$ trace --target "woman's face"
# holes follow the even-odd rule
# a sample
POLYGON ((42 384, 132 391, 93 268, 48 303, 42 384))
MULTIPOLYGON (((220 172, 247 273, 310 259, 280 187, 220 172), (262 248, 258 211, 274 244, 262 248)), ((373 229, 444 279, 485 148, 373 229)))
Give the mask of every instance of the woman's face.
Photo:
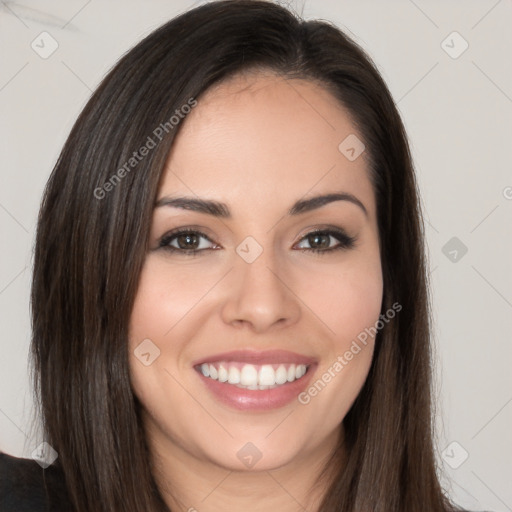
POLYGON ((151 444, 157 451, 233 469, 271 469, 298 462, 335 445, 342 421, 366 380, 373 352, 374 339, 363 332, 379 320, 383 290, 375 199, 359 135, 344 109, 325 89, 306 80, 285 80, 269 73, 235 77, 209 90, 188 115, 173 146, 161 184, 150 233, 150 247, 141 275, 130 324, 130 359, 133 390, 144 407, 144 421, 151 444), (192 231, 181 235, 173 231, 181 229, 192 231))

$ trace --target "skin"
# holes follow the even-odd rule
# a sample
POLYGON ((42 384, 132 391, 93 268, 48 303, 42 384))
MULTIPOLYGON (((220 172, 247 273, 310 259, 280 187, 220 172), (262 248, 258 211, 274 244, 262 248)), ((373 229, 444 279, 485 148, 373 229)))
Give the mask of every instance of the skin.
MULTIPOLYGON (((155 208, 147 255, 133 309, 130 328, 131 374, 133 390, 145 409, 143 418, 157 482, 170 506, 177 510, 217 511, 221 510, 282 511, 317 510, 326 485, 313 487, 315 479, 343 432, 341 423, 366 380, 373 353, 373 338, 306 406, 294 401, 278 410, 242 412, 219 403, 204 386, 191 364, 200 358, 235 349, 286 349, 318 359, 314 380, 322 376, 349 347, 358 334, 379 320, 383 288, 374 192, 369 177, 365 153, 351 162, 337 148, 348 135, 358 133, 345 109, 328 91, 313 82, 296 79, 290 80, 262 71, 238 76, 209 89, 183 122, 164 171, 158 199, 168 196, 189 196, 220 201, 230 209, 232 218, 222 219, 203 213, 167 206, 155 208), (201 248, 211 248, 194 256, 170 252, 158 245, 162 237, 174 228, 195 227, 211 239, 199 238, 201 248), (308 251, 316 241, 306 237, 314 228, 338 227, 357 239, 353 247, 320 254, 308 251), (298 200, 332 192, 350 193, 363 204, 367 212, 350 201, 335 201, 301 215, 287 216, 288 209, 298 200), (248 264, 235 250, 247 236, 253 237, 264 250, 254 262, 248 264), (147 367, 132 354, 141 341, 150 338, 161 354, 147 367), (262 453, 262 458, 249 470, 236 454, 249 441, 262 453)), ((340 244, 336 238, 328 239, 327 248, 340 244)), ((180 247, 176 238, 170 244, 180 247)))

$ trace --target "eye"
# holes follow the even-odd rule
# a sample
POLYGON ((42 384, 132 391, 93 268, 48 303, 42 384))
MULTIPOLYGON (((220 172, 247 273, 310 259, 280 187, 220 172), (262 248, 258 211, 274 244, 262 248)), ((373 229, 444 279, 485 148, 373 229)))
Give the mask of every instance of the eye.
POLYGON ((178 229, 167 234, 160 240, 159 247, 172 252, 187 254, 195 254, 202 251, 217 248, 209 238, 207 235, 199 231, 191 229, 178 229))
POLYGON ((336 250, 349 249, 354 246, 356 239, 355 237, 351 237, 342 230, 330 228, 326 229, 316 230, 309 233, 300 240, 298 248, 303 250, 322 254, 336 250), (304 243, 304 242, 310 245, 310 249, 299 245, 304 243), (337 245, 331 246, 338 241, 337 245))
MULTIPOLYGON (((212 242, 208 236, 202 232, 191 228, 181 228, 170 232, 163 236, 159 243, 158 247, 173 253, 187 255, 197 255, 203 251, 219 249, 220 247, 212 242)), ((337 250, 353 248, 356 238, 348 236, 344 231, 340 229, 329 228, 327 229, 314 230, 303 237, 297 246, 299 250, 323 254, 337 250), (303 247, 304 243, 309 244, 310 247, 303 247)))

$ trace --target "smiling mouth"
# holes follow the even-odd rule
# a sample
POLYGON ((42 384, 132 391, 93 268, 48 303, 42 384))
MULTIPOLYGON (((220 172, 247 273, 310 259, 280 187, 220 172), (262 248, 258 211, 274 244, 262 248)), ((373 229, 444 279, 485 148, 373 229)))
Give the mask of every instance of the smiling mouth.
POLYGON ((297 364, 285 363, 267 364, 259 365, 233 361, 221 361, 219 362, 203 363, 194 367, 199 372, 205 377, 216 381, 244 389, 253 390, 266 390, 281 387, 300 379, 305 375, 311 365, 309 364, 297 364))

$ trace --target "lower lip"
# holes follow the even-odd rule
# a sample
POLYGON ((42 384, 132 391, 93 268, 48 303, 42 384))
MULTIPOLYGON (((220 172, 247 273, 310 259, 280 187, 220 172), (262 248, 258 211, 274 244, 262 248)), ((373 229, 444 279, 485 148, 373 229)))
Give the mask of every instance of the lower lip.
POLYGON ((209 378, 204 376, 201 372, 196 370, 199 376, 209 390, 218 401, 233 408, 240 410, 265 411, 282 407, 297 399, 298 395, 306 388, 313 375, 316 365, 311 363, 305 375, 299 379, 279 386, 273 389, 261 390, 253 390, 245 389, 209 378))

